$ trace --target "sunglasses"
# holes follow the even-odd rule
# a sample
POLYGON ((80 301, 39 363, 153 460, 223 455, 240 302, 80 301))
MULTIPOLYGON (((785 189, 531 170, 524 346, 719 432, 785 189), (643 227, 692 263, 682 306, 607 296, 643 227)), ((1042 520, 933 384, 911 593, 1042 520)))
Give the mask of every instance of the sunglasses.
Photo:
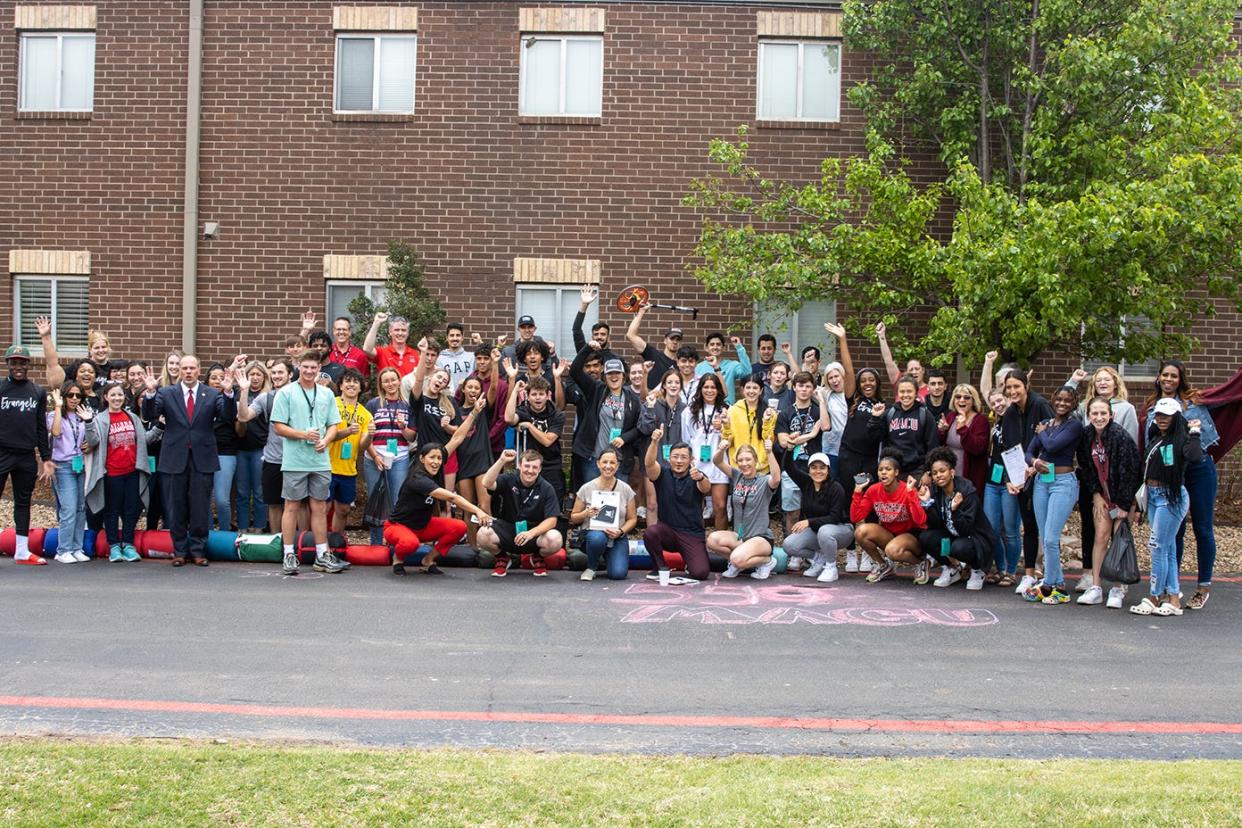
POLYGON ((66 399, 80 399, 83 395, 80 393, 74 392, 70 392, 65 395, 66 399))

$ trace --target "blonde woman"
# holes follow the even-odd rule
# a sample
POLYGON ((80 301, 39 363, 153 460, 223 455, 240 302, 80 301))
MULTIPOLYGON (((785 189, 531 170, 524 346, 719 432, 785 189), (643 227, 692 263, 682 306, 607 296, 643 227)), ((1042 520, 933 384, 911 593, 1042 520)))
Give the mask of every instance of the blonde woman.
POLYGON ((175 384, 179 381, 180 375, 180 361, 184 355, 180 350, 174 349, 167 353, 165 361, 160 377, 159 383, 160 387, 167 387, 175 384))
POLYGON ((970 384, 959 384, 953 390, 950 396, 948 409, 938 424, 940 442, 953 451, 956 459, 955 474, 965 477, 974 485, 976 492, 983 492, 988 469, 989 441, 989 422, 983 411, 983 404, 979 392, 970 384))
MULTIPOLYGON (((1083 403, 1080 409, 1084 423, 1089 421, 1088 406, 1091 399, 1101 397, 1110 401, 1112 421, 1126 432, 1137 447, 1139 439, 1139 423, 1134 405, 1128 401, 1128 392, 1123 379, 1114 367, 1102 366, 1089 376, 1089 387, 1082 391, 1083 403)), ((1083 574, 1075 585, 1075 592, 1085 593, 1097 584, 1092 573, 1094 569, 1095 524, 1092 494, 1084 487, 1080 487, 1079 511, 1081 516, 1081 535, 1083 574)), ((1066 385, 1076 390, 1081 382, 1088 379, 1088 372, 1081 368, 1074 371, 1066 385)))
MULTIPOLYGON (((75 360, 69 363, 67 368, 60 365, 58 355, 52 333, 51 321, 49 317, 37 317, 36 322, 36 330, 40 337, 47 369, 48 388, 59 388, 63 386, 67 378, 79 382, 79 370, 82 365, 89 365, 94 373, 89 386, 83 391, 92 396, 109 383, 111 347, 109 339, 103 332, 96 330, 89 331, 87 337, 87 346, 88 358, 75 360)), ((100 404, 99 409, 106 407, 100 404)))

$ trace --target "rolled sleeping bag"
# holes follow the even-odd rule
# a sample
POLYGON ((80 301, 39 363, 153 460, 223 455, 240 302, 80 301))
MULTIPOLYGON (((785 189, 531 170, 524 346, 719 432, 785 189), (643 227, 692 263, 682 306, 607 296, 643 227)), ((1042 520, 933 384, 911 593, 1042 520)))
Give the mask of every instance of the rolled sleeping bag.
POLYGON ((391 554, 387 546, 377 545, 350 545, 345 547, 344 554, 345 560, 356 566, 388 566, 391 562, 391 554))
POLYGON ((237 537, 238 533, 230 531, 214 530, 209 532, 205 549, 206 557, 212 561, 240 561, 237 548, 237 537))
MULTIPOLYGON (((563 548, 544 558, 545 565, 548 570, 560 570, 566 567, 568 557, 566 550, 563 548)), ((519 564, 520 568, 529 569, 533 568, 530 555, 522 555, 519 564)))
POLYGON ((586 553, 579 549, 566 549, 567 559, 566 569, 578 572, 585 570, 587 563, 587 557, 586 553))
POLYGON ((54 527, 45 530, 42 542, 43 555, 52 555, 56 554, 58 547, 58 528, 54 527))
POLYGON ((0 555, 10 557, 14 555, 16 542, 16 528, 11 526, 0 531, 0 555))
MULTIPOLYGON (((475 568, 479 566, 478 553, 468 545, 458 544, 453 547, 445 554, 438 558, 438 563, 444 566, 466 568, 475 568)), ((413 557, 413 561, 418 562, 430 547, 420 546, 417 556, 413 557)))
MULTIPOLYGON (((295 547, 298 552, 300 562, 304 564, 313 564, 316 556, 314 534, 310 531, 302 531, 297 534, 295 541, 295 547)), ((347 546, 347 540, 342 534, 334 532, 327 532, 327 539, 329 550, 339 555, 343 553, 347 546)))
POLYGON ((788 554, 782 548, 778 546, 773 548, 773 557, 776 561, 776 567, 774 571, 775 574, 784 574, 787 569, 789 558, 788 554))
POLYGON ((239 534, 236 540, 238 557, 240 561, 253 562, 278 563, 282 562, 283 545, 281 534, 239 534))
POLYGON ((97 557, 95 547, 97 531, 88 529, 84 531, 83 542, 83 550, 84 554, 91 558, 97 557))

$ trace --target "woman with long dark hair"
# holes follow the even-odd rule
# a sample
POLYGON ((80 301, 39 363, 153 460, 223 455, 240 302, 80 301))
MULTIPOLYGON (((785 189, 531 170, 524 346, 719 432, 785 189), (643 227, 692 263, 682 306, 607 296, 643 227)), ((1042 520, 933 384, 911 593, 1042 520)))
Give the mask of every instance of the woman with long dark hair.
MULTIPOLYGON (((1189 495, 1189 514, 1196 543, 1197 567, 1197 589, 1186 605, 1187 609, 1198 610, 1205 606, 1210 596, 1212 577, 1216 554, 1216 542, 1214 528, 1214 512, 1218 483, 1216 464, 1207 451, 1219 442, 1219 435, 1209 410, 1202 402, 1200 392, 1191 383, 1185 366, 1179 360, 1167 360, 1161 363, 1154 393, 1147 401, 1146 429, 1150 436, 1156 406, 1161 399, 1173 399, 1180 406, 1185 420, 1199 422, 1201 450, 1199 459, 1187 464, 1183 482, 1189 495)), ((1185 526, 1184 522, 1178 529, 1176 537, 1177 559, 1179 568, 1183 557, 1185 526)))
POLYGON ((59 537, 56 558, 61 563, 89 561, 84 549, 84 535, 86 527, 84 440, 86 430, 94 413, 82 407, 83 389, 75 382, 69 381, 61 391, 52 391, 54 410, 46 414, 54 464, 53 488, 58 512, 59 537))
MULTIPOLYGON (((1034 438, 1037 425, 1055 416, 1051 404, 1036 392, 1029 390, 1029 376, 1020 369, 1014 368, 1004 377, 1003 388, 1009 403, 1001 418, 1000 441, 993 441, 993 456, 999 459, 1001 452, 1019 445, 1025 452, 1034 438)), ((1022 545, 1025 573, 1015 588, 1016 594, 1024 594, 1036 585, 1035 568, 1039 550, 1039 530, 1033 502, 1033 487, 1027 486, 1026 480, 1010 481, 1002 463, 998 477, 993 477, 994 482, 1006 484, 1009 496, 1016 498, 1022 525, 1022 545)))
MULTIPOLYGON (((879 371, 865 367, 857 371, 854 394, 850 397, 846 422, 841 438, 837 466, 837 478, 846 492, 852 490, 859 475, 866 475, 869 481, 877 480, 877 462, 884 435, 884 419, 873 415, 874 408, 884 409, 879 371)), ((852 548, 846 552, 846 572, 871 572, 871 558, 865 554, 861 556, 852 548)))
POLYGON ((728 477, 711 462, 721 439, 720 429, 725 410, 725 393, 722 382, 714 372, 700 376, 691 404, 683 410, 681 417, 682 438, 691 448, 693 465, 706 477, 711 485, 711 497, 714 527, 718 530, 727 529, 728 477))
POLYGON ((84 485, 88 507, 102 515, 112 562, 140 560, 134 544, 137 520, 148 494, 149 467, 146 448, 148 434, 138 415, 124 409, 125 391, 120 384, 106 386, 103 396, 108 408, 94 417, 84 436, 84 448, 94 454, 84 485))

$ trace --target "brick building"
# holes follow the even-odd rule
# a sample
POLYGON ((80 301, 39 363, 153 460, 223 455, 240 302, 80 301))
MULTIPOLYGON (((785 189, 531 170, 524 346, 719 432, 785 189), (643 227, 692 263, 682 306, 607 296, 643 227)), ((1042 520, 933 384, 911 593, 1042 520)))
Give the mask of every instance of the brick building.
MULTIPOLYGON (((750 124, 753 161, 777 175, 810 179, 824 156, 862 152, 862 119, 842 92, 866 75, 865 56, 842 48, 836 2, 610 2, 606 3, 414 2, 347 7, 323 0, 114 0, 89 7, 1 1, 0 157, 5 161, 0 226, 4 289, 0 291, 0 338, 36 343, 32 316, 53 306, 63 353, 83 345, 87 322, 110 333, 117 354, 155 358, 186 340, 208 358, 236 353, 275 354, 306 308, 331 318, 359 291, 373 291, 382 279, 382 255, 390 238, 411 242, 422 252, 429 280, 451 317, 488 337, 512 329, 516 316, 529 311, 565 353, 580 282, 600 281, 604 315, 619 340, 627 319, 609 305, 627 283, 647 283, 656 298, 702 308, 697 322, 668 312, 651 313, 645 333, 655 340, 675 320, 691 338, 756 314, 749 301, 707 293, 686 272, 699 221, 680 202, 690 179, 715 170, 705 157, 709 140, 750 124), (182 302, 196 311, 186 326, 182 302)), ((1222 381, 1242 360, 1237 314, 1223 307, 1190 366, 1199 385, 1222 381)), ((794 321, 803 344, 823 337, 820 323, 836 311, 827 303, 806 307, 794 321)), ((1039 386, 1051 385, 1072 367, 1068 357, 1039 366, 1039 386)), ((878 362, 874 348, 858 347, 858 364, 878 362)))

